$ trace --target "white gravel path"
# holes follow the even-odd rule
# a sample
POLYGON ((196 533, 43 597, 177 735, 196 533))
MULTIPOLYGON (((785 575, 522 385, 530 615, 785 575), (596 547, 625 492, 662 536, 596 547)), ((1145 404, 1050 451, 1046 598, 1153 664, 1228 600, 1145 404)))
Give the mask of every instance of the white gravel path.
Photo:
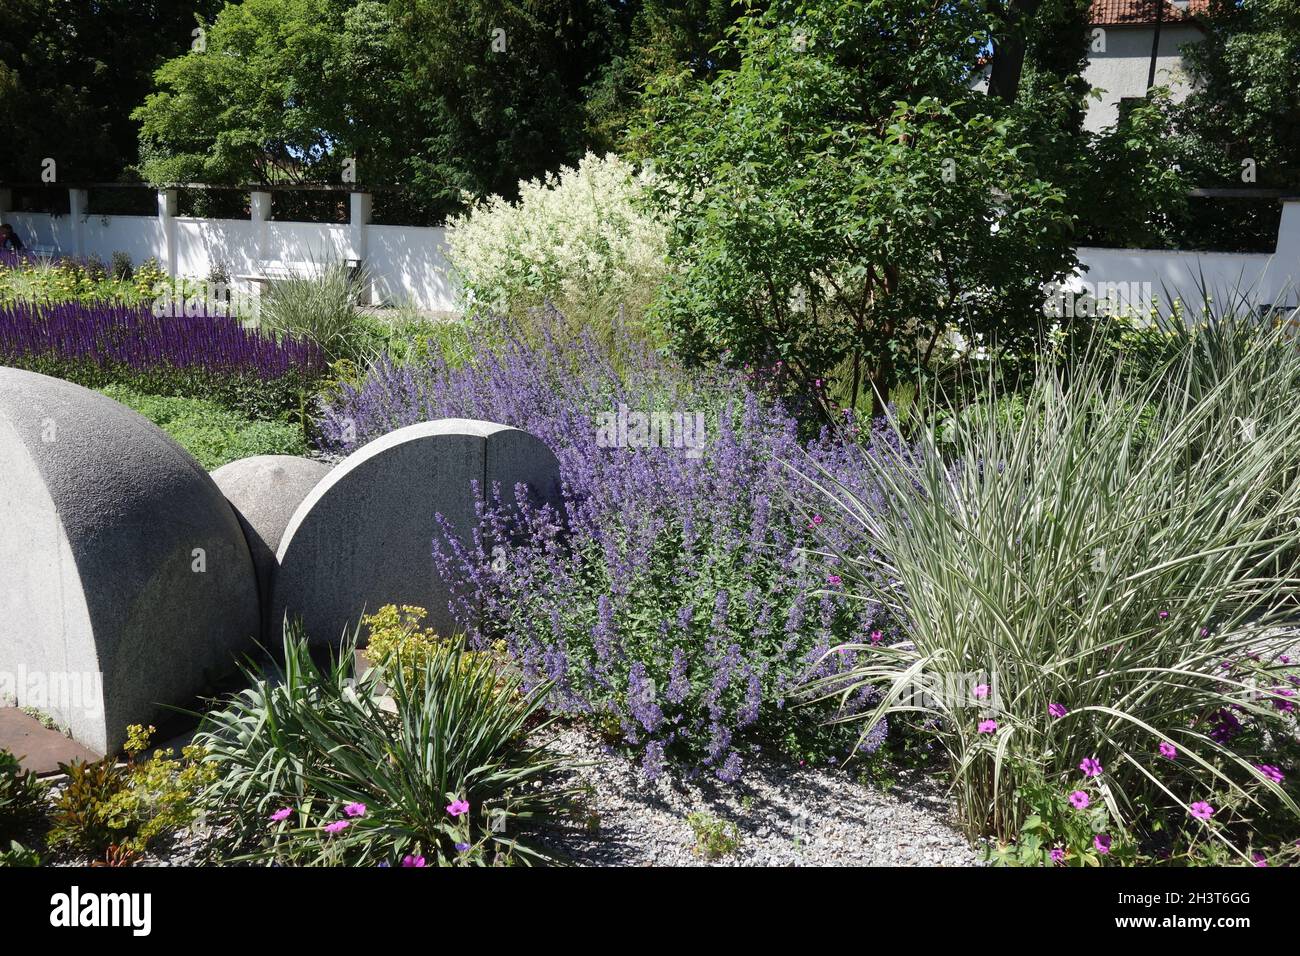
POLYGON ((576 772, 576 782, 591 787, 590 807, 595 813, 590 831, 579 822, 565 826, 549 825, 530 834, 537 843, 579 865, 632 866, 855 866, 872 865, 977 866, 977 853, 948 820, 948 803, 939 787, 919 773, 904 776, 890 792, 855 782, 846 772, 798 766, 760 754, 750 755, 742 780, 728 786, 702 776, 688 782, 670 772, 653 782, 646 781, 635 763, 605 746, 589 729, 567 725, 558 734, 556 748, 587 764, 576 772), (736 824, 741 845, 727 856, 709 862, 693 852, 695 837, 686 817, 696 811, 736 824))

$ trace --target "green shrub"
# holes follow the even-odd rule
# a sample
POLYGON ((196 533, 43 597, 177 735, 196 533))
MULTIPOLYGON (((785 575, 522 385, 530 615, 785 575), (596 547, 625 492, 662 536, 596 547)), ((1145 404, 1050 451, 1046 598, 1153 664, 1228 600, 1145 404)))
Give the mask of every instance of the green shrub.
POLYGON ((1285 661, 1296 640, 1293 600, 1300 578, 1295 527, 1300 518, 1300 357, 1284 331, 1226 318, 1183 338, 1180 361, 1145 380, 1081 366, 1040 369, 1019 416, 1000 415, 990 392, 976 399, 983 412, 953 418, 950 444, 928 428, 906 452, 883 447, 868 465, 886 506, 867 502, 818 478, 838 518, 868 534, 870 553, 841 553, 844 580, 854 593, 884 605, 902 624, 903 641, 879 647, 854 646, 863 655, 848 684, 815 688, 835 696, 873 684, 884 696, 866 721, 868 729, 887 714, 927 716, 948 755, 961 819, 971 833, 1014 841, 1043 806, 1028 797, 1040 777, 1065 794, 1090 784, 1110 815, 1116 841, 1128 837, 1149 848, 1167 840, 1174 857, 1213 841, 1241 861, 1260 840, 1300 834, 1295 786, 1294 681, 1285 661))
POLYGON ((112 253, 110 267, 110 274, 113 279, 124 282, 132 281, 134 274, 134 266, 130 255, 124 251, 118 250, 112 253))
POLYGON ((0 868, 10 867, 17 868, 29 868, 41 866, 41 859, 38 853, 25 847, 16 840, 11 840, 9 850, 0 850, 0 868))
POLYGON ((518 675, 501 672, 485 655, 469 656, 460 640, 442 642, 422 669, 391 668, 383 675, 395 703, 395 713, 376 695, 378 670, 353 680, 353 638, 326 668, 315 665, 304 637, 292 625, 286 628, 282 680, 248 671, 252 686, 207 715, 196 740, 209 750, 218 772, 203 794, 203 804, 228 827, 233 846, 251 847, 250 858, 316 865, 370 865, 422 859, 434 864, 534 861, 544 856, 508 832, 516 824, 565 806, 574 795, 549 781, 560 762, 525 737, 546 730, 540 712, 548 686, 523 693, 518 675))
POLYGON ((129 863, 161 838, 190 823, 195 815, 195 791, 210 783, 214 769, 199 746, 185 747, 179 760, 170 750, 159 750, 146 760, 139 759, 146 750, 155 728, 128 727, 127 762, 121 765, 111 756, 91 763, 79 762, 59 767, 69 778, 55 805, 49 839, 50 846, 63 846, 115 864, 129 863))
POLYGON ((621 310, 627 319, 639 324, 666 272, 666 228, 644 204, 648 175, 638 175, 632 166, 612 154, 602 158, 588 152, 576 168, 564 167, 554 176, 519 183, 520 199, 513 204, 495 195, 449 221, 446 236, 448 254, 458 274, 467 312, 485 315, 504 313, 519 318, 529 309, 552 304, 580 328, 606 329, 621 310))
POLYGON ((205 469, 212 470, 228 462, 250 456, 266 454, 306 455, 308 448, 299 425, 278 421, 259 421, 250 419, 217 403, 191 398, 143 394, 121 385, 110 385, 102 389, 104 394, 136 411, 160 427, 194 456, 205 469))
POLYGON ((23 770, 16 756, 0 748, 0 841, 17 836, 43 819, 46 812, 46 788, 33 772, 23 770))
POLYGON ((121 840, 124 821, 117 820, 114 800, 127 786, 127 772, 110 756, 95 762, 77 761, 71 764, 61 764, 59 770, 67 776, 67 781, 55 804, 51 817, 52 825, 48 838, 51 847, 64 846, 99 858, 121 840))

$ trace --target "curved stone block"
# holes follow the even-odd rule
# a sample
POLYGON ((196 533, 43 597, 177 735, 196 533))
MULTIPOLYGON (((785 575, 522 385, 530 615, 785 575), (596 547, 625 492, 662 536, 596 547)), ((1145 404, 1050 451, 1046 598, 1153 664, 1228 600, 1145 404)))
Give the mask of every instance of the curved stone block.
POLYGON ((101 753, 120 750, 128 723, 147 723, 165 713, 159 705, 187 706, 217 678, 231 671, 236 655, 249 648, 259 626, 253 562, 236 517, 209 476, 185 450, 140 415, 100 394, 62 380, 0 366, 0 608, 0 692, 45 712, 70 729, 75 739, 101 753))
POLYGON ((281 540, 271 619, 280 621, 286 612, 300 617, 314 642, 337 642, 366 613, 390 603, 422 606, 429 611, 428 624, 446 634, 456 628, 447 606, 448 594, 435 575, 431 548, 439 512, 466 541, 475 524, 475 496, 471 482, 486 490, 499 483, 504 497, 524 482, 534 497, 559 503, 558 463, 553 453, 539 439, 524 431, 492 423, 466 419, 446 419, 406 426, 370 442, 339 463, 301 502, 281 540))
MULTIPOLYGON (((259 455, 231 462, 213 471, 211 477, 234 510, 245 536, 256 571, 259 597, 263 609, 269 612, 274 578, 278 565, 276 557, 283 534, 297 508, 311 490, 330 471, 330 466, 317 460, 287 455, 259 455)), ((276 621, 263 620, 264 632, 273 645, 277 640, 276 621)))

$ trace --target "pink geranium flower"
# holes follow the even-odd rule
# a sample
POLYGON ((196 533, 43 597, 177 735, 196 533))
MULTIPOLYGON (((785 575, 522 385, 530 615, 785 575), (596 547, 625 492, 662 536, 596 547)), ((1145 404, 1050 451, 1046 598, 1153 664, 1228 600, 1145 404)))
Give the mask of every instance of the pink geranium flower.
POLYGON ((873 645, 881 643, 883 639, 883 633, 879 630, 873 630, 870 634, 870 641, 873 645))
POLYGON ((1062 704, 1058 703, 1049 703, 1048 711, 1050 716, 1057 719, 1064 717, 1068 712, 1067 708, 1062 704))
POLYGON ((978 727, 978 732, 982 734, 991 734, 996 732, 998 726, 997 721, 990 719, 979 722, 978 727))
POLYGON ((341 820, 327 824, 324 828, 325 832, 333 835, 341 832, 350 826, 349 821, 341 820))
POLYGON ((1207 802, 1203 801, 1199 801, 1192 804, 1189 809, 1190 814, 1198 820, 1207 821, 1212 817, 1215 811, 1213 807, 1207 802))
POLYGON ((1053 862, 1058 863, 1063 862, 1065 858, 1065 851, 1060 848, 1053 848, 1050 852, 1049 856, 1053 862))
POLYGON ((1177 748, 1171 743, 1167 741, 1162 741, 1159 745, 1159 751, 1162 756, 1170 760, 1176 759, 1177 754, 1177 748))
POLYGON ((833 586, 837 586, 841 584, 841 579, 839 575, 831 574, 826 576, 827 583, 833 586))
POLYGON ((1069 796, 1069 801, 1074 808, 1079 810, 1086 809, 1090 804, 1090 799, 1087 793, 1080 790, 1075 790, 1069 796))
POLYGON ((349 817, 355 818, 364 816, 367 808, 363 803, 352 803, 344 806, 344 813, 349 817))
POLYGON ((990 687, 986 684, 977 684, 973 690, 973 696, 977 699, 984 699, 988 697, 990 687))
POLYGON ((292 814, 292 810, 289 808, 282 808, 271 814, 270 819, 275 822, 280 822, 288 818, 292 814))
POLYGON ((470 804, 466 801, 458 799, 446 806, 447 813, 453 817, 458 817, 468 812, 470 808, 470 804))
POLYGON ((1112 842, 1112 838, 1106 834, 1098 834, 1094 836, 1094 847, 1099 854, 1105 855, 1110 852, 1112 842))
POLYGON ((1088 757, 1083 759, 1079 765, 1079 769, 1088 777, 1096 777, 1101 775, 1103 771, 1102 765, 1093 757, 1088 757))
POLYGON ((426 860, 424 856, 406 855, 401 862, 402 867, 426 867, 426 860))

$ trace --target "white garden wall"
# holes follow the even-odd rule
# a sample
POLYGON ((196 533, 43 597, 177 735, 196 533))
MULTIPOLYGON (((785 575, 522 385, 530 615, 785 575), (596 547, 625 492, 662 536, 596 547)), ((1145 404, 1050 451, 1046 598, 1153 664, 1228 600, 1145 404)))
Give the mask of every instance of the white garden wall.
POLYGON ((1077 289, 1088 287, 1100 297, 1106 297, 1098 287, 1102 284, 1117 286, 1116 296, 1124 305, 1143 312, 1150 307, 1152 296, 1165 308, 1177 297, 1194 308, 1202 303, 1202 286, 1219 304, 1226 304, 1235 296, 1247 295, 1254 304, 1294 308, 1300 305, 1300 200, 1287 200, 1283 205, 1277 245, 1273 254, 1245 254, 1081 247, 1077 251, 1081 267, 1072 284, 1077 289))
POLYGON ((28 248, 57 255, 97 256, 107 263, 115 251, 125 251, 136 264, 151 256, 172 276, 206 278, 219 264, 242 291, 254 291, 252 277, 287 272, 306 272, 311 264, 352 260, 365 264, 372 280, 371 300, 391 304, 409 303, 423 309, 440 312, 457 309, 456 289, 443 250, 445 232, 442 228, 370 225, 368 195, 352 194, 352 222, 345 224, 282 222, 268 219, 269 193, 253 193, 253 218, 246 220, 210 219, 175 216, 175 193, 159 193, 159 216, 103 216, 85 213, 85 191, 71 190, 73 212, 69 216, 5 211, 4 196, 0 189, 0 215, 14 226, 28 248))
MULTIPOLYGON (((85 191, 70 190, 72 214, 60 216, 5 211, 8 196, 0 189, 0 216, 13 224, 28 246, 55 254, 99 257, 107 263, 114 251, 125 250, 136 264, 152 255, 171 275, 204 278, 220 264, 245 291, 253 287, 248 277, 302 270, 310 263, 353 260, 364 263, 372 278, 371 301, 393 304, 406 303, 431 311, 454 311, 458 305, 456 286, 444 250, 444 229, 369 224, 369 195, 352 193, 350 224, 325 224, 269 221, 270 193, 252 193, 253 218, 246 220, 204 219, 175 216, 175 195, 169 191, 160 192, 158 217, 85 215, 85 191)), ((1081 267, 1070 285, 1105 298, 1109 292, 1123 307, 1146 311, 1154 298, 1166 307, 1175 297, 1199 305, 1201 283, 1222 303, 1236 292, 1246 292, 1256 303, 1300 307, 1300 199, 1284 201, 1276 251, 1272 254, 1237 254, 1081 247, 1078 252, 1081 267)))

